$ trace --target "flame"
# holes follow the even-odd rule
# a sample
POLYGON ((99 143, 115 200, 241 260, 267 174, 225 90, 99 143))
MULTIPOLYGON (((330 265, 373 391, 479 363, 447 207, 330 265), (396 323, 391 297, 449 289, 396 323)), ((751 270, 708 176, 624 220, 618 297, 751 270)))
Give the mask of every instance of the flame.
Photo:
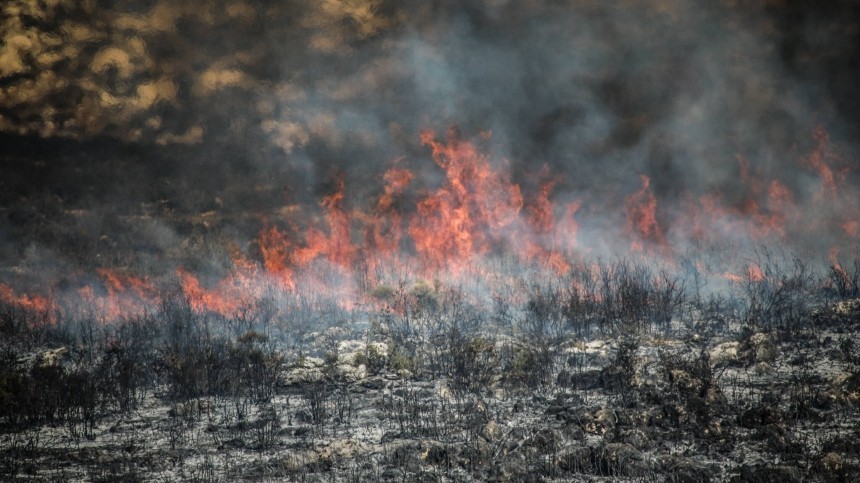
POLYGON ((295 283, 293 277, 293 270, 290 258, 291 250, 290 252, 291 245, 288 237, 273 226, 262 228, 259 237, 259 245, 264 267, 271 274, 277 277, 284 286, 290 288, 295 288, 295 283))
POLYGON ((361 220, 365 225, 365 258, 369 275, 374 283, 378 282, 377 272, 387 264, 399 265, 398 255, 403 235, 403 225, 402 218, 396 206, 398 200, 406 190, 414 178, 413 173, 407 169, 398 167, 392 167, 382 176, 385 182, 384 189, 378 200, 373 214, 366 216, 360 215, 361 220))
POLYGON ((50 300, 46 297, 39 295, 19 294, 10 286, 0 282, 0 301, 27 311, 30 311, 39 314, 48 314, 52 306, 50 300))
POLYGON ((410 218, 408 231, 417 251, 423 262, 433 268, 459 271, 470 258, 488 253, 494 242, 501 241, 501 230, 514 224, 523 205, 523 197, 518 185, 510 183, 501 172, 492 168, 486 157, 479 153, 472 143, 460 141, 457 132, 449 132, 448 144, 436 141, 434 131, 424 131, 421 136, 422 142, 431 148, 434 161, 445 171, 447 183, 418 203, 417 213, 410 218))
POLYGON ((159 292, 157 288, 147 280, 112 270, 103 268, 97 270, 105 287, 106 295, 102 297, 95 297, 93 291, 90 292, 91 302, 96 305, 98 314, 107 320, 115 320, 125 317, 141 314, 155 307, 159 292))
POLYGON ((732 282, 740 283, 748 281, 755 283, 761 282, 765 280, 765 277, 760 265, 754 262, 749 262, 746 269, 746 273, 742 275, 727 272, 723 274, 723 277, 732 282))
MULTIPOLYGON (((245 253, 234 245, 230 250, 232 265, 227 274, 217 280, 181 267, 176 270, 181 288, 194 310, 233 317, 262 297, 307 293, 319 294, 345 309, 376 303, 370 295, 372 287, 407 276, 413 279, 466 281, 479 279, 491 293, 499 293, 514 277, 495 268, 496 255, 524 263, 541 274, 564 276, 589 271, 595 280, 601 269, 595 265, 587 269, 582 257, 592 249, 579 243, 583 213, 627 217, 618 229, 600 224, 607 236, 627 236, 632 251, 644 254, 660 253, 662 262, 675 263, 671 249, 688 245, 687 241, 748 242, 790 241, 810 231, 823 232, 836 244, 829 259, 839 274, 838 247, 853 246, 860 232, 860 208, 845 187, 846 171, 823 129, 814 131, 815 149, 800 162, 815 171, 821 183, 817 193, 791 190, 797 186, 766 177, 742 156, 738 155, 740 197, 729 198, 724 192, 686 193, 682 214, 663 207, 647 175, 639 175, 640 186, 633 193, 615 193, 605 200, 566 198, 564 203, 552 199, 559 182, 546 165, 530 179, 531 191, 510 180, 504 161, 498 162, 452 128, 444 141, 427 129, 420 136, 442 178, 430 187, 416 183, 416 176, 400 158, 381 176, 382 184, 378 196, 363 206, 347 197, 347 185, 341 178, 309 213, 299 208, 281 212, 282 218, 262 223, 255 241, 259 255, 245 253)), ((0 301, 33 312, 59 314, 67 305, 65 298, 78 297, 101 320, 115 320, 157 308, 161 283, 131 275, 124 270, 98 269, 98 280, 81 274, 76 290, 50 291, 51 296, 17 293, 11 285, 0 284, 0 301)), ((693 259, 698 271, 736 282, 761 282, 767 278, 760 265, 751 262, 737 274, 693 259)), ((581 281, 568 280, 574 290, 586 291, 581 281)), ((584 233, 593 235, 587 218, 584 233)), ((482 133, 481 140, 490 139, 490 133, 482 133)))
POLYGON ((261 288, 256 278, 246 272, 244 267, 236 266, 230 274, 212 287, 204 287, 196 276, 183 269, 177 270, 183 292, 188 299, 192 308, 199 312, 212 312, 228 317, 236 316, 240 311, 248 306, 253 301, 259 298, 261 294, 261 288))
MULTIPOLYGON (((569 273, 572 267, 566 258, 569 253, 575 249, 575 242, 579 226, 575 217, 581 206, 580 202, 576 201, 566 204, 561 219, 557 220, 555 214, 555 206, 549 198, 556 184, 554 179, 541 184, 538 193, 526 204, 527 222, 532 227, 532 231, 521 231, 520 234, 531 235, 531 238, 522 243, 524 247, 524 259, 529 260, 536 260, 543 266, 549 268, 558 275, 563 275, 569 273)), ((548 168, 545 164, 540 173, 540 177, 545 178, 550 174, 548 168)))
POLYGON ((839 155, 831 149, 829 135, 823 128, 819 126, 813 131, 813 137, 816 143, 816 147, 806 160, 807 164, 817 172, 821 182, 819 196, 824 199, 835 199, 837 196, 837 186, 838 182, 837 177, 829 163, 839 159, 839 155))
POLYGON ((850 287, 852 284, 851 278, 847 272, 843 268, 839 260, 839 247, 831 247, 828 253, 828 261, 830 262, 830 266, 834 275, 839 278, 842 286, 846 287, 850 287))
POLYGON ((626 199, 627 222, 627 232, 638 237, 631 242, 631 249, 636 252, 644 251, 645 247, 644 243, 649 242, 659 247, 666 247, 666 239, 657 221, 656 213, 657 207, 657 199, 650 189, 650 178, 645 175, 639 175, 642 185, 641 189, 626 199))

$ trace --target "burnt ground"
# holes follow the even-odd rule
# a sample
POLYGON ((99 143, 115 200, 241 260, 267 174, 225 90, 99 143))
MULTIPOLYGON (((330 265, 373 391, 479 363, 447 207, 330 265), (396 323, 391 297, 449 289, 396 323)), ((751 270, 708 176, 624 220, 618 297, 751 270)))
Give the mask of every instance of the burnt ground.
POLYGON ((0 439, 0 475, 4 481, 752 481, 857 481, 860 467, 860 300, 847 300, 811 311, 806 324, 794 329, 760 331, 717 321, 635 331, 623 328, 611 337, 595 332, 535 342, 528 337, 461 330, 420 331, 434 319, 415 317, 414 346, 398 342, 396 317, 389 313, 366 320, 342 320, 321 331, 307 331, 289 343, 275 341, 278 321, 265 326, 199 317, 180 307, 164 308, 150 320, 130 320, 110 328, 81 323, 42 329, 13 327, 14 309, 4 311, 5 338, 0 396, 3 424, 0 439), (225 337, 210 337, 217 321, 225 337))

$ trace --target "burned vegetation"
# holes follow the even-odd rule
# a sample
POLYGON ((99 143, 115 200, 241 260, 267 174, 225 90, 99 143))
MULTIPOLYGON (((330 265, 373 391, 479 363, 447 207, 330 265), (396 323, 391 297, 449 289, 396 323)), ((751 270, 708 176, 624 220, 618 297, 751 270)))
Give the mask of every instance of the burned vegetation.
POLYGON ((686 271, 655 271, 635 261, 579 263, 566 275, 538 280, 524 270, 510 282, 511 292, 482 301, 464 288, 420 280, 373 287, 364 306, 347 309, 306 294, 293 300, 257 300, 232 317, 196 309, 182 292, 166 293, 153 311, 104 324, 82 312, 54 316, 7 303, 0 308, 0 425, 0 471, 5 481, 282 481, 558 481, 581 480, 672 481, 768 481, 776 475, 785 481, 855 481, 860 475, 860 343, 859 265, 817 272, 786 256, 759 251, 758 266, 722 291, 707 290, 689 265, 686 271), (289 302, 290 312, 272 310, 289 302))

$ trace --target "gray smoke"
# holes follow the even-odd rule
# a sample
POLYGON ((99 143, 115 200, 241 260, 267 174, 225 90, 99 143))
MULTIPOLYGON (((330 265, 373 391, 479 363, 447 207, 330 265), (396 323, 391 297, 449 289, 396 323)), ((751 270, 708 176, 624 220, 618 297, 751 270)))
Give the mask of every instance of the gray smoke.
MULTIPOLYGON (((197 268, 217 272, 231 244, 248 253, 263 223, 310 223, 320 196, 331 192, 338 178, 346 182, 349 208, 368 210, 381 190, 381 176, 396 158, 419 175, 404 204, 440 183, 443 177, 418 139, 422 129, 444 130, 455 124, 468 140, 490 130, 492 137, 481 145, 532 195, 542 181, 536 174, 545 164, 555 181, 554 202, 581 201, 582 245, 612 253, 628 245, 618 239, 607 249, 606 232, 616 237, 625 222, 624 198, 640 188, 640 175, 648 175, 658 203, 658 222, 673 244, 685 249, 690 233, 680 220, 685 200, 718 193, 725 206, 739 208, 753 200, 764 207, 766 192, 753 192, 740 179, 739 158, 766 184, 774 179, 790 189, 799 212, 812 205, 822 182, 805 160, 816 149, 815 128, 826 130, 835 154, 826 160, 839 175, 842 200, 858 199, 857 149, 860 121, 855 85, 860 85, 858 11, 851 1, 807 8, 802 1, 769 3, 672 1, 624 2, 505 1, 499 0, 390 2, 381 0, 264 2, 247 0, 39 2, 9 0, 0 9, 0 130, 4 147, 2 215, 0 222, 3 267, 14 267, 25 249, 61 254, 72 267, 124 254, 96 264, 138 266, 157 273, 160 261, 193 258, 197 268)), ((856 246, 856 238, 844 240, 837 227, 852 203, 847 202, 822 216, 833 222, 791 248, 826 251, 831 245, 856 246)))

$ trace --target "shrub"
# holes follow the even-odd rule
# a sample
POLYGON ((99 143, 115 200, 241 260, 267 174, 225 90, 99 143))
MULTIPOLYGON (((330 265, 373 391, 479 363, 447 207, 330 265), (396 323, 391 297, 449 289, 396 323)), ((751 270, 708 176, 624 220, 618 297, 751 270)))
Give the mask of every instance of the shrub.
POLYGON ((452 353, 452 369, 451 374, 452 384, 455 389, 479 391, 488 387, 496 373, 497 363, 497 356, 494 342, 487 339, 477 337, 470 340, 451 341, 454 343, 450 349, 452 353))

